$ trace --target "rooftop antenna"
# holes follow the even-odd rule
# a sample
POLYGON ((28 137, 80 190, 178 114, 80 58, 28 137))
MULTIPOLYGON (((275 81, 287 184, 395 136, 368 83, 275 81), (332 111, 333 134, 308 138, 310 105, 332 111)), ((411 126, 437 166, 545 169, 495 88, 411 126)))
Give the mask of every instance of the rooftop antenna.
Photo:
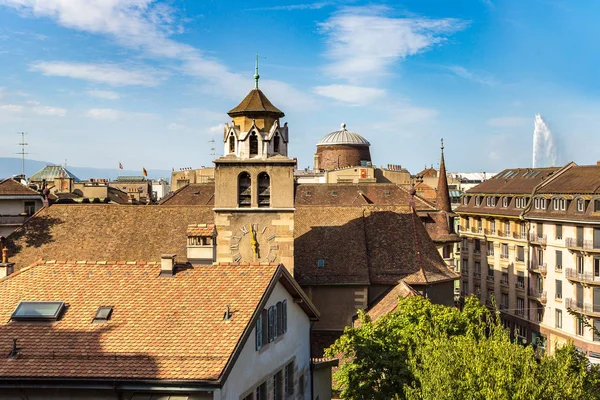
POLYGON ((25 155, 30 154, 26 152, 25 151, 25 147, 29 144, 25 142, 25 138, 26 132, 17 132, 19 133, 16 133, 21 135, 21 142, 17 144, 22 147, 21 148, 21 152, 15 154, 20 154, 22 159, 22 176, 24 180, 25 178, 25 155))

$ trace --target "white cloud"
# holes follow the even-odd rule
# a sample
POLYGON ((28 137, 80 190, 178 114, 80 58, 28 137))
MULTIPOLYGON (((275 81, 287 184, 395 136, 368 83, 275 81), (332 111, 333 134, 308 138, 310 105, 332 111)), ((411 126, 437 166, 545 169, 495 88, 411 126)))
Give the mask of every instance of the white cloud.
POLYGON ((36 106, 31 109, 33 113, 38 114, 36 115, 51 116, 59 116, 61 117, 66 115, 67 111, 66 109, 56 107, 44 106, 36 106))
POLYGON ((214 134, 217 133, 222 133, 224 128, 224 124, 218 124, 218 125, 210 127, 208 130, 209 130, 209 132, 214 134))
POLYGON ((3 104, 5 105, 0 104, 0 112, 6 112, 15 113, 23 111, 24 107, 22 105, 10 104, 3 104))
POLYGON ((335 14, 325 22, 320 24, 321 31, 327 36, 328 48, 326 55, 332 62, 326 67, 326 72, 333 77, 347 79, 351 81, 385 74, 391 65, 409 56, 425 51, 433 46, 446 40, 446 36, 467 27, 467 22, 453 18, 435 19, 413 18, 398 18, 388 16, 390 9, 379 6, 348 7, 335 14))
POLYGON ((119 93, 113 91, 101 90, 88 90, 86 93, 90 96, 108 100, 116 100, 120 99, 120 97, 119 93))
POLYGON ((530 126, 531 128, 533 125, 533 118, 519 117, 512 117, 508 116, 506 117, 498 117, 489 119, 485 122, 488 126, 500 128, 514 128, 530 126))
POLYGON ((155 114, 138 112, 132 112, 113 109, 105 108, 94 108, 88 110, 84 115, 92 119, 112 121, 128 118, 145 119, 157 117, 155 114))
POLYGON ((365 87, 348 85, 334 84, 333 85, 323 86, 318 86, 313 89, 314 92, 319 95, 332 98, 342 102, 354 105, 363 105, 371 102, 376 99, 385 95, 385 90, 377 88, 365 87))
POLYGON ((486 85, 493 85, 498 84, 496 80, 488 74, 480 74, 472 72, 461 66, 450 66, 446 68, 455 75, 462 78, 486 85))
POLYGON ((262 7, 252 8, 248 10, 255 11, 284 11, 307 10, 317 10, 333 4, 330 2, 316 2, 314 3, 310 3, 290 5, 286 5, 267 7, 262 7))
MULTIPOLYGON (((248 78, 230 71, 224 64, 213 58, 208 57, 200 50, 189 45, 172 40, 169 36, 182 31, 176 9, 165 4, 150 0, 111 0, 101 1, 79 0, 0 0, 0 4, 12 7, 27 15, 50 18, 62 26, 80 31, 112 37, 121 46, 142 51, 145 56, 179 61, 182 72, 200 79, 204 82, 203 89, 216 95, 235 98, 245 95, 251 83, 248 78)), ((48 63, 40 62, 33 66, 47 75, 65 76, 110 84, 114 86, 131 85, 156 86, 160 80, 157 71, 146 71, 108 64, 88 64, 52 62, 48 63)), ((277 82, 278 86, 286 89, 287 94, 294 97, 282 96, 291 107, 303 107, 312 105, 313 101, 309 96, 283 82, 277 82)))
POLYGON ((113 64, 103 64, 73 63, 67 62, 53 61, 51 62, 38 62, 31 65, 30 69, 34 71, 38 71, 47 76, 58 76, 104 83, 114 86, 136 85, 147 86, 156 86, 161 81, 157 72, 147 68, 135 69, 113 64))

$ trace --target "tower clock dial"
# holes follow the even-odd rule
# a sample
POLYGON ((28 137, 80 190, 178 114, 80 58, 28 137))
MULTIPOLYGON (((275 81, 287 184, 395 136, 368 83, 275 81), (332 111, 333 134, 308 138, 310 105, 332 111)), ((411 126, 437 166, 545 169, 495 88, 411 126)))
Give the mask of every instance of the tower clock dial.
POLYGON ((234 262, 275 262, 278 256, 279 245, 276 240, 276 235, 273 229, 267 226, 261 226, 257 223, 243 225, 238 229, 233 232, 230 245, 232 260, 234 262))

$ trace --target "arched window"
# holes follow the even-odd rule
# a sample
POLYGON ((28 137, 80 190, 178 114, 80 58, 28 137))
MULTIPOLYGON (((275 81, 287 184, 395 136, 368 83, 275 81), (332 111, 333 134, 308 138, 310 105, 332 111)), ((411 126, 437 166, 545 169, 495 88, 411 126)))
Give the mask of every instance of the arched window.
POLYGON ((275 153, 279 153, 280 149, 280 138, 278 133, 276 133, 273 140, 273 148, 275 153))
POLYGON ((270 207, 270 176, 265 172, 263 172, 258 175, 258 207, 270 207))
POLYGON ((254 156, 258 155, 258 140, 257 136, 255 132, 253 132, 250 137, 249 140, 249 152, 251 157, 254 156))
POLYGON ((251 207, 251 175, 247 172, 241 172, 238 177, 238 203, 239 207, 251 207))
POLYGON ((235 151, 235 139, 233 134, 232 134, 229 139, 229 153, 234 153, 235 151))

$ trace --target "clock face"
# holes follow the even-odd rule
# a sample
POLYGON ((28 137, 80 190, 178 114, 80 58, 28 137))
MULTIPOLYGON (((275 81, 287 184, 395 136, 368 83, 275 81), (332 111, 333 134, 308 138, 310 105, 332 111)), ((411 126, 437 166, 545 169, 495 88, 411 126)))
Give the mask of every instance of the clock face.
POLYGON ((232 234, 230 249, 231 248, 232 262, 268 262, 273 263, 277 259, 279 246, 276 240, 276 236, 273 229, 267 226, 262 226, 255 224, 243 225, 232 234))

